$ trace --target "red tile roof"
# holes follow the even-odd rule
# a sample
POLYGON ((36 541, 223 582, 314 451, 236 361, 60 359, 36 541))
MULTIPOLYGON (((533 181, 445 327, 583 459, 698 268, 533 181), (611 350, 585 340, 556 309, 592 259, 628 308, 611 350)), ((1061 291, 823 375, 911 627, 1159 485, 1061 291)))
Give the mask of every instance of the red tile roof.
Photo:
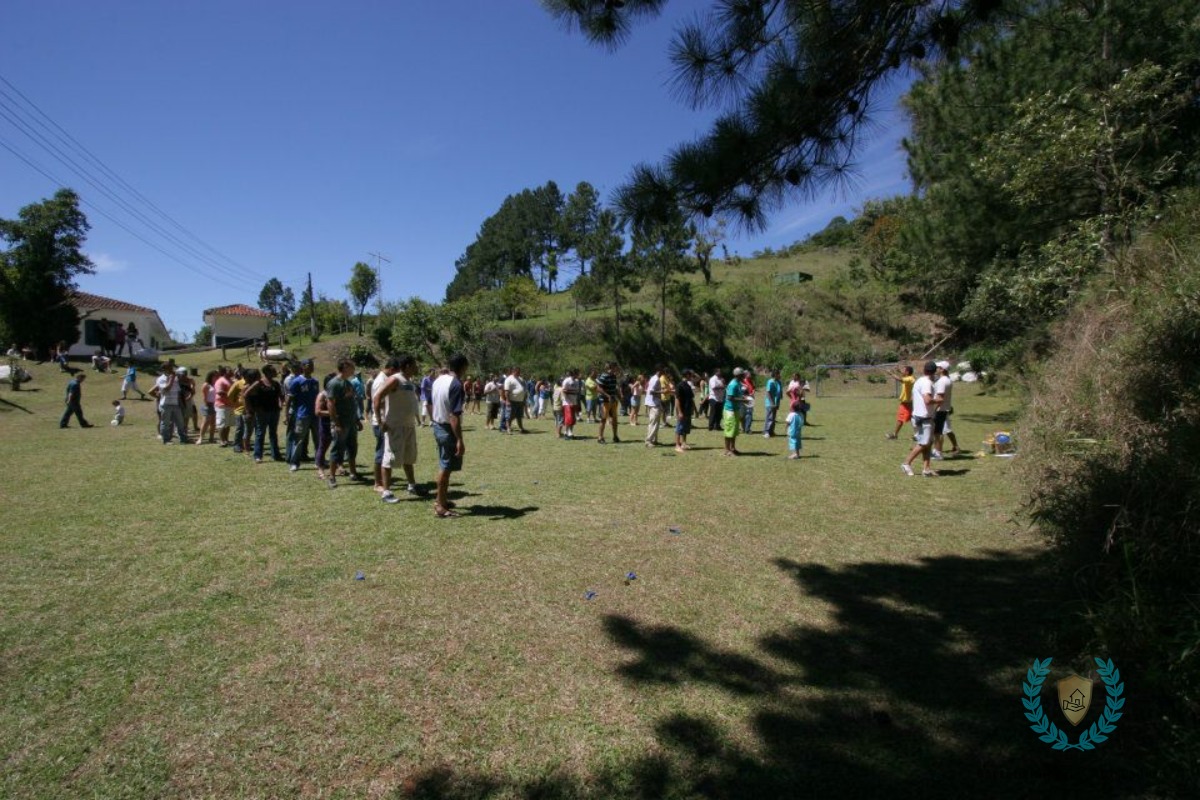
POLYGON ((235 304, 226 306, 207 309, 203 312, 206 315, 243 316, 271 318, 271 313, 243 304, 235 304))
POLYGON ((136 312, 152 314, 157 314, 154 309, 84 292, 77 291, 72 294, 71 302, 74 306, 90 309, 103 309, 127 312, 136 312))

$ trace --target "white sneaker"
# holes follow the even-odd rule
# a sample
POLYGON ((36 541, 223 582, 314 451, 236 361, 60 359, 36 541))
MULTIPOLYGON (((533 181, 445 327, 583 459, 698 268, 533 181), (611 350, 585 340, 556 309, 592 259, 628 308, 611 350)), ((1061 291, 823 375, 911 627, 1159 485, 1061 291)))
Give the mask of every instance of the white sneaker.
POLYGON ((931 458, 934 460, 943 460, 944 458, 940 451, 934 450, 932 453, 931 458))
POLYGON ((906 476, 913 477, 914 473, 910 465, 906 463, 901 463, 900 467, 906 476))
POLYGON ((395 504, 401 501, 396 497, 393 492, 389 491, 385 491, 381 496, 381 501, 385 503, 391 504, 395 504))

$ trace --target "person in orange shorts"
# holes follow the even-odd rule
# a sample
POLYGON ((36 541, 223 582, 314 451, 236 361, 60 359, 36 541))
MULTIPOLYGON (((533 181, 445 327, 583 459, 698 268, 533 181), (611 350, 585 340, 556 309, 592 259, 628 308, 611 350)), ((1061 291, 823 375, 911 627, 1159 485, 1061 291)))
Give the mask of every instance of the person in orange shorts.
POLYGON ((900 372, 892 373, 892 377, 900 384, 899 404, 897 409, 895 430, 887 435, 887 439, 892 440, 896 439, 903 425, 911 420, 913 408, 912 393, 915 380, 913 367, 905 365, 900 372))

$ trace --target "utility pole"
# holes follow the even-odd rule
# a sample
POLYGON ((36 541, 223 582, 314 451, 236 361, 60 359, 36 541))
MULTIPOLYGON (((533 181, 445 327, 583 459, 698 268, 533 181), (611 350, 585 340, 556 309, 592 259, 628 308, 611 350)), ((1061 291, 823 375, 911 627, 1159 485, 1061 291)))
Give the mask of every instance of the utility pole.
POLYGON ((307 272, 307 298, 309 302, 310 314, 310 331, 313 342, 316 342, 318 337, 316 320, 315 315, 315 299, 313 293, 311 277, 311 272, 307 272))
POLYGON ((390 258, 383 254, 372 252, 367 253, 376 260, 376 270, 375 268, 377 283, 377 309, 382 312, 383 300, 381 266, 381 262, 392 263, 390 258))

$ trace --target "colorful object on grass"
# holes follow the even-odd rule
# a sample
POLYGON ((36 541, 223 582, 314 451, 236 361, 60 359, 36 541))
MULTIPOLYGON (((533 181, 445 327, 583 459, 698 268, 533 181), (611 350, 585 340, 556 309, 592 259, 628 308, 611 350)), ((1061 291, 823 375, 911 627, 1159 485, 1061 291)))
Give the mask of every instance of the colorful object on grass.
POLYGON ((587 590, 584 595, 584 598, 587 602, 595 599, 597 595, 597 592, 593 590, 587 590))
POLYGON ((365 580, 365 574, 361 571, 356 571, 354 578, 357 581, 361 581, 365 580))

